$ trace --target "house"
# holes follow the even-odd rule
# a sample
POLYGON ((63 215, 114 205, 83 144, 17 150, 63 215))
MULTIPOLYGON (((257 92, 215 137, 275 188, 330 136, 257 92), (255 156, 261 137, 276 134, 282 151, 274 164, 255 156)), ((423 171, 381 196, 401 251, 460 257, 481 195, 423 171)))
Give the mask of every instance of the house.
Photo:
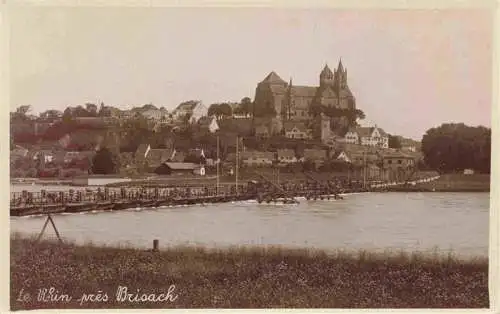
POLYGON ((23 158, 27 157, 29 150, 21 146, 17 145, 15 145, 14 150, 13 148, 10 152, 12 158, 13 156, 17 158, 18 157, 23 158))
POLYGON ((204 150, 199 148, 195 148, 197 149, 189 149, 184 159, 185 162, 190 162, 200 164, 205 164, 206 162, 206 158, 204 150))
POLYGON ((160 121, 164 121, 166 122, 168 115, 168 111, 164 108, 160 108, 162 109, 147 109, 142 111, 141 113, 143 117, 149 120, 160 121))
POLYGON ((345 143, 354 144, 358 144, 360 143, 360 139, 357 131, 356 128, 353 127, 348 130, 344 136, 343 142, 345 143))
POLYGON ((369 150, 353 150, 349 151, 345 151, 346 154, 351 163, 355 165, 360 166, 375 164, 379 164, 381 162, 381 158, 377 151, 369 150))
POLYGON ((181 151, 177 151, 175 148, 172 154, 172 155, 168 161, 173 162, 184 162, 185 158, 186 158, 186 154, 185 153, 181 151))
POLYGON ((203 132, 210 133, 214 133, 220 129, 219 123, 215 117, 211 117, 205 116, 199 119, 197 123, 200 131, 203 132))
POLYGON ((464 169, 464 170, 463 174, 466 175, 472 175, 474 174, 474 170, 472 169, 464 169))
POLYGON ((361 127, 353 128, 349 129, 346 133, 344 137, 344 142, 351 144, 360 144, 366 146, 374 146, 384 148, 389 148, 389 137, 387 133, 382 129, 376 126, 372 127, 361 127))
POLYGON ((370 164, 366 166, 366 179, 371 180, 377 180, 381 179, 383 173, 383 169, 382 169, 378 166, 374 164, 370 164))
POLYGON ((208 112, 208 108, 200 101, 188 101, 182 103, 174 109, 173 115, 176 120, 182 120, 186 115, 190 115, 190 123, 196 123, 201 117, 206 116, 208 112))
POLYGON ((109 117, 75 117, 74 120, 78 125, 90 126, 91 127, 100 128, 108 126, 113 123, 113 119, 109 117))
POLYGON ((279 163, 287 164, 299 162, 295 154, 295 151, 291 149, 278 149, 277 152, 277 158, 279 163))
POLYGON ((404 153, 399 151, 385 151, 379 153, 382 159, 384 169, 405 169, 411 167, 415 164, 415 160, 413 156, 404 153))
POLYGON ((166 161, 171 159, 174 153, 173 149, 153 149, 150 144, 140 144, 136 151, 135 155, 135 159, 139 161, 145 161, 152 165, 159 164, 166 161))
POLYGON ((33 160, 38 160, 36 161, 43 160, 44 163, 50 163, 54 161, 55 157, 53 152, 51 151, 53 150, 37 150, 33 156, 33 160))
POLYGON ((253 151, 245 151, 240 154, 243 165, 248 166, 268 166, 272 165, 274 158, 274 154, 273 152, 253 151))
POLYGON ((341 161, 348 163, 350 163, 352 162, 348 155, 345 151, 341 150, 343 151, 336 152, 332 155, 332 159, 338 160, 341 161))
POLYGON ((304 123, 302 122, 286 121, 283 126, 284 128, 285 135, 287 138, 296 139, 311 139, 312 137, 312 130, 308 129, 304 123))
POLYGON ((181 175, 192 174, 202 176, 206 174, 204 166, 197 164, 193 163, 177 162, 166 162, 161 164, 157 169, 156 167, 155 173, 162 175, 181 175))

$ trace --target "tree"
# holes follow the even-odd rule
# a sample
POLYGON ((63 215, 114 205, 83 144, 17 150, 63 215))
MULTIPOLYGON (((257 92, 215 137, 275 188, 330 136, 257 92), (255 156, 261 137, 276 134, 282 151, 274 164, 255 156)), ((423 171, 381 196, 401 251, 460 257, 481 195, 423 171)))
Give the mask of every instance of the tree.
POLYGON ((209 106, 207 114, 209 116, 213 116, 218 117, 220 116, 219 105, 219 104, 214 103, 209 106))
POLYGON ((389 140, 388 138, 388 142, 389 148, 400 149, 401 149, 402 145, 401 144, 400 138, 398 136, 394 136, 390 134, 388 134, 389 140))
POLYGON ((149 104, 145 104, 142 108, 144 110, 157 110, 158 108, 152 104, 150 102, 149 104))
POLYGON ((61 118, 63 115, 62 111, 50 109, 52 110, 47 110, 39 114, 40 118, 44 119, 55 120, 61 118))
POLYGON ((246 115, 252 113, 253 111, 253 103, 249 97, 244 97, 241 101, 239 106, 238 107, 238 111, 241 113, 246 115))
POLYGON ((105 147, 103 147, 95 154, 92 161, 92 165, 91 170, 93 174, 113 174, 117 172, 116 162, 113 155, 110 150, 105 147))
POLYGON ((86 103, 85 106, 86 112, 86 116, 95 117, 97 116, 97 109, 98 109, 96 105, 92 103, 86 103))
POLYGON ((468 168, 485 173, 490 173, 491 165, 491 129, 486 128, 481 126, 477 127, 471 127, 461 123, 447 123, 435 128, 429 129, 423 137, 422 142, 422 151, 424 155, 424 161, 430 168, 435 169, 442 173, 458 171, 462 171, 468 168))
POLYGON ((30 110, 31 112, 31 106, 29 105, 23 105, 21 106, 16 109, 16 113, 18 113, 18 114, 26 116, 27 115, 30 110))
POLYGON ((15 112, 11 112, 10 117, 11 120, 14 121, 24 121, 29 120, 27 115, 30 110, 31 110, 31 106, 29 105, 22 105, 22 106, 17 107, 15 112))
POLYGON ((227 117, 231 117, 233 112, 232 111, 232 107, 227 103, 224 103, 220 104, 218 108, 219 108, 219 112, 221 116, 227 117))

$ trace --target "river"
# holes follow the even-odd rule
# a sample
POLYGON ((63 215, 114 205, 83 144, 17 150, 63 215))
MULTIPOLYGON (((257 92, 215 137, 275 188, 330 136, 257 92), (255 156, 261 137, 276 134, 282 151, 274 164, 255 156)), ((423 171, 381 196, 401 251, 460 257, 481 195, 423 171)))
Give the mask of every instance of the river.
MULTIPOLYGON (((54 220, 63 238, 79 243, 93 242, 97 244, 116 245, 127 245, 144 248, 152 248, 152 239, 160 239, 160 246, 175 245, 201 245, 211 247, 220 247, 236 245, 277 245, 289 247, 306 247, 324 249, 344 249, 351 250, 366 249, 376 251, 390 250, 395 251, 418 251, 446 253, 452 250, 453 254, 488 256, 489 226, 489 193, 363 193, 347 195, 344 200, 300 201, 299 205, 259 204, 253 201, 217 204, 146 209, 133 209, 124 211, 53 215, 54 220)), ((11 233, 38 234, 44 223, 45 217, 10 217, 11 233)), ((55 234, 50 227, 44 236, 51 237, 55 234)), ((61 190, 60 186, 54 186, 54 190, 61 190)), ((12 186, 12 191, 18 190, 12 186)))

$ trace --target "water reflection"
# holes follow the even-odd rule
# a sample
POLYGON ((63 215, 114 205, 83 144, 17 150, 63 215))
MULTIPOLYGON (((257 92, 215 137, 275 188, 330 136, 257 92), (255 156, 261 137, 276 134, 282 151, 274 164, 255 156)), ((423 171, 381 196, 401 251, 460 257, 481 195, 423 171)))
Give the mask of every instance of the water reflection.
MULTIPOLYGON (((153 238, 160 239, 161 245, 195 244, 215 246, 254 244, 311 247, 327 249, 369 249, 382 251, 387 249, 432 251, 437 247, 442 251, 453 249, 455 253, 483 255, 488 255, 488 231, 489 193, 367 193, 346 196, 344 200, 302 201, 297 205, 259 204, 253 201, 222 204, 213 204, 84 214, 55 215, 54 219, 62 235, 67 238, 81 243, 87 241, 106 244, 122 244, 127 242, 138 247, 150 247, 153 238)), ((11 217, 11 231, 35 234, 41 230, 45 218, 11 217)))

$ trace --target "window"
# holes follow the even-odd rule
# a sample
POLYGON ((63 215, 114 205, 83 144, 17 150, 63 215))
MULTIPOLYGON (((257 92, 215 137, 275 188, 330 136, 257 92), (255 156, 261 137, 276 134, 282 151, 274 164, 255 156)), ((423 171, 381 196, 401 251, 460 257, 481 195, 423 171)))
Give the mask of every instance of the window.
POLYGON ((392 160, 388 160, 388 164, 392 164, 392 160))
POLYGON ((402 160, 398 160, 398 164, 402 164, 402 160))

